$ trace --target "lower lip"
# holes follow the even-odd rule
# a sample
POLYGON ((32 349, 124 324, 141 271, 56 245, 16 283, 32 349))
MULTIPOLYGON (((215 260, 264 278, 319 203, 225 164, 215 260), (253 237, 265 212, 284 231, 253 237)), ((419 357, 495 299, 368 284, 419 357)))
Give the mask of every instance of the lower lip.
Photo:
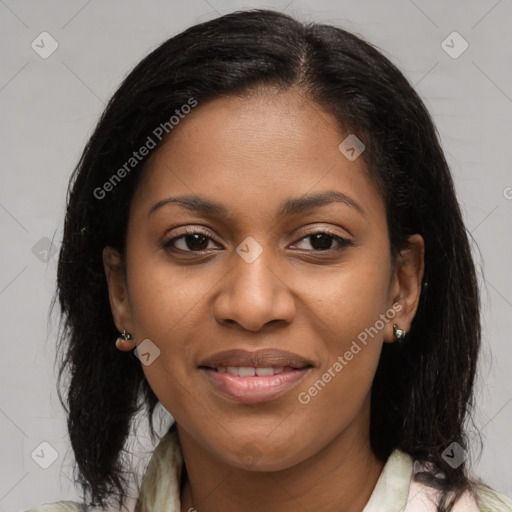
POLYGON ((219 392, 226 397, 237 402, 246 403, 257 403, 272 400, 282 395, 290 390, 298 384, 305 376, 311 368, 295 369, 284 369, 281 373, 268 376, 262 376, 242 377, 226 373, 221 373, 211 369, 201 368, 200 371, 204 373, 208 379, 219 392))

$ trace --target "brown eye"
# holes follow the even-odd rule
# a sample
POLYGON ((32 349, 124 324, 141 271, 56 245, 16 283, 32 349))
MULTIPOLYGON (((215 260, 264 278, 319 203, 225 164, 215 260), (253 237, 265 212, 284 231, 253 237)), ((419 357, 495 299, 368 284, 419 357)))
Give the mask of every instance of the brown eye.
POLYGON ((314 235, 309 235, 310 243, 314 249, 322 250, 326 250, 330 249, 334 238, 333 236, 325 233, 318 233, 314 235))
POLYGON ((212 239, 204 233, 197 231, 192 231, 173 238, 164 243, 162 247, 169 250, 188 252, 200 252, 208 249, 208 244, 212 239), (178 242, 181 246, 176 246, 178 242))
POLYGON ((301 239, 303 241, 308 239, 313 251, 317 252, 324 251, 335 250, 339 250, 347 246, 353 245, 353 243, 349 240, 333 233, 326 231, 316 231, 318 232, 311 233, 301 239), (337 243, 339 247, 332 247, 333 241, 337 243))

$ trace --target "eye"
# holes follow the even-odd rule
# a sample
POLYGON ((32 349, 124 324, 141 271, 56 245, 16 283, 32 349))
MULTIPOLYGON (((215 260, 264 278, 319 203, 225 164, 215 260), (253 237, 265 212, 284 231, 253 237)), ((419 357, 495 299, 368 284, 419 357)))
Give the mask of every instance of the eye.
POLYGON ((170 239, 163 244, 163 248, 171 251, 192 252, 200 252, 208 249, 208 242, 213 239, 208 235, 210 234, 197 230, 188 230, 184 233, 170 239), (182 246, 178 248, 178 242, 182 246))
POLYGON ((341 250, 345 247, 355 245, 351 241, 327 230, 324 229, 311 232, 300 240, 299 242, 310 240, 310 246, 313 247, 313 251, 316 252, 337 250, 341 250), (339 247, 331 247, 333 241, 337 243, 339 247))

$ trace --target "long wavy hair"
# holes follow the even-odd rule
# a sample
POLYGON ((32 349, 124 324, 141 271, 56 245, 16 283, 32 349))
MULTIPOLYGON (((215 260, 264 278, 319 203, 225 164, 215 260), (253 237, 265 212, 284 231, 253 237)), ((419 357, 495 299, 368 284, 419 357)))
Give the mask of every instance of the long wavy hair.
POLYGON ((113 343, 119 334, 112 319, 101 251, 108 244, 124 254, 130 202, 148 157, 143 157, 102 200, 97 193, 148 139, 155 130, 193 97, 199 104, 222 96, 250 94, 256 88, 269 87, 284 91, 299 87, 310 100, 335 116, 343 130, 357 134, 367 147, 361 156, 386 205, 391 252, 393 256, 406 245, 408 236, 418 232, 425 240, 424 284, 417 312, 405 343, 384 344, 372 388, 370 438, 373 452, 384 461, 396 447, 418 460, 428 462, 433 470, 424 472, 421 478, 442 490, 438 512, 449 511, 462 492, 473 487, 465 462, 456 467, 446 463, 441 453, 454 441, 468 451, 465 423, 474 406, 473 390, 481 337, 478 288, 471 248, 451 176, 435 126, 422 100, 402 73, 375 46, 336 26, 302 22, 273 10, 246 10, 232 13, 192 27, 169 39, 147 55, 127 76, 108 103, 70 179, 63 239, 59 257, 57 291, 61 309, 58 350, 61 356, 57 388, 65 374, 70 377, 65 400, 58 394, 67 414, 67 425, 75 460, 75 475, 89 504, 104 506, 114 497, 122 507, 126 494, 125 461, 123 455, 133 417, 145 407, 153 441, 156 437, 152 416, 158 400, 145 378, 140 363, 133 353, 120 354, 113 343))

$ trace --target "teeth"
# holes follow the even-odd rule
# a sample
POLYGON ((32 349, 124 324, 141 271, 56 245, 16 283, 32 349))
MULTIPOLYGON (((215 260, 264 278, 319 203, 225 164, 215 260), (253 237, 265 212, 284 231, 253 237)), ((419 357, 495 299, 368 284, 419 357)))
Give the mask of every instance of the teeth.
POLYGON ((270 367, 266 368, 242 367, 234 367, 230 366, 226 368, 224 367, 218 367, 217 370, 220 373, 228 373, 233 375, 242 377, 261 376, 267 376, 277 374, 282 372, 284 368, 282 367, 274 368, 270 367))
POLYGON ((238 373, 240 377, 245 377, 254 376, 255 374, 255 368, 249 367, 241 367, 238 369, 238 373))
POLYGON ((259 376, 264 376, 273 375, 274 373, 274 369, 272 368, 256 368, 256 374, 259 376))

